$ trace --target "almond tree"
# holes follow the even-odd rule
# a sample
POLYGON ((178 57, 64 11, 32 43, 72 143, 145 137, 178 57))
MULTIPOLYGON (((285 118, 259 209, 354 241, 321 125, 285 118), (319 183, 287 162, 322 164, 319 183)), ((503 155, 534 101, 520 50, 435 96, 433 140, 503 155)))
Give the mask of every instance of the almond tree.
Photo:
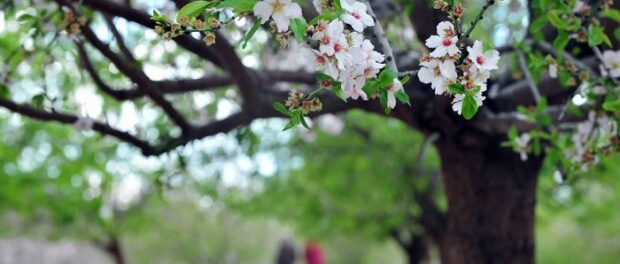
POLYGON ((586 171, 604 155, 618 150, 617 115, 620 108, 616 78, 620 76, 620 54, 612 49, 620 36, 614 29, 620 15, 610 1, 564 1, 538 0, 528 2, 529 30, 525 37, 495 49, 483 40, 472 38, 472 33, 495 1, 467 5, 454 1, 416 2, 408 16, 427 55, 415 56, 411 51, 395 52, 383 26, 390 25, 389 17, 403 10, 389 0, 367 2, 343 0, 318 0, 303 6, 290 0, 255 0, 173 1, 179 12, 169 13, 144 9, 131 1, 91 0, 58 0, 53 3, 38 1, 28 8, 18 2, 3 2, 7 15, 20 21, 22 30, 8 30, 21 44, 4 43, 3 84, 0 106, 14 113, 43 121, 64 123, 80 130, 92 130, 131 144, 148 156, 168 153, 199 139, 227 132, 261 118, 287 117, 291 120, 285 129, 300 125, 309 127, 306 118, 357 109, 389 115, 428 135, 439 135, 435 143, 442 161, 442 176, 449 207, 440 241, 443 263, 534 263, 534 212, 536 185, 543 158, 556 165, 562 175, 586 171), (81 63, 65 76, 78 79, 85 72, 106 98, 106 110, 119 104, 107 101, 113 99, 124 104, 155 105, 166 119, 150 123, 152 127, 129 130, 120 128, 101 116, 86 116, 64 100, 76 87, 65 87, 45 76, 46 69, 25 69, 28 60, 57 60, 60 49, 81 63), (124 37, 119 21, 143 27, 184 52, 192 54, 191 61, 209 69, 202 77, 166 79, 152 74, 124 37), (253 42, 257 31, 271 32, 272 41, 263 51, 296 49, 292 56, 312 64, 313 72, 298 70, 269 70, 266 64, 261 67, 248 67, 243 62, 245 49, 254 47, 253 42), (224 117, 209 115, 171 96, 199 91, 217 91, 233 84, 237 93, 216 97, 237 112, 224 117), (234 34, 226 34, 243 21, 255 21, 233 45, 234 34), (112 41, 103 40, 101 24, 108 25, 112 41), (43 87, 38 94, 23 94, 30 86, 43 87), (98 69, 104 64, 110 70, 104 74, 98 69), (129 84, 130 88, 116 88, 121 83, 129 84))

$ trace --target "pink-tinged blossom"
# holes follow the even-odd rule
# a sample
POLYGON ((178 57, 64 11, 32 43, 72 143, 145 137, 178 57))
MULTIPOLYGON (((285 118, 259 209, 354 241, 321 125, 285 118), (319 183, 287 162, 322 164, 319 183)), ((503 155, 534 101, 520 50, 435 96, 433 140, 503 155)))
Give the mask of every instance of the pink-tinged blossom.
POLYGON ((490 50, 485 52, 481 41, 475 41, 473 47, 466 47, 469 54, 468 57, 479 70, 484 71, 488 71, 498 69, 499 53, 497 50, 490 50))
POLYGON ((342 8, 346 11, 341 17, 342 21, 350 25, 355 31, 359 32, 363 32, 364 28, 367 27, 374 26, 375 22, 371 16, 367 14, 367 7, 364 3, 357 1, 349 3, 345 0, 341 1, 342 8))
POLYGON ((387 105, 388 107, 393 109, 396 105, 396 101, 395 94, 400 91, 404 91, 402 83, 397 79, 399 78, 394 78, 393 83, 388 86, 387 97, 387 105))

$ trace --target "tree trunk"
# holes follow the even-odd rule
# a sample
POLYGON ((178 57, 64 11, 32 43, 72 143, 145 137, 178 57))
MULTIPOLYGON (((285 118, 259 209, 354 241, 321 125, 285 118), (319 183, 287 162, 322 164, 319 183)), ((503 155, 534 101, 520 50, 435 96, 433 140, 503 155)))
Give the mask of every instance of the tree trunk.
POLYGON ((505 138, 480 135, 467 135, 463 138, 453 137, 444 137, 437 145, 442 161, 443 180, 448 201, 447 230, 445 240, 442 246, 442 264, 491 263, 535 263, 535 237, 534 232, 536 192, 537 180, 543 158, 530 156, 526 162, 521 161, 520 157, 509 148, 504 148, 499 145, 505 138))
POLYGON ((117 237, 112 237, 105 247, 106 252, 113 258, 115 264, 124 264, 126 263, 125 258, 121 244, 117 237))

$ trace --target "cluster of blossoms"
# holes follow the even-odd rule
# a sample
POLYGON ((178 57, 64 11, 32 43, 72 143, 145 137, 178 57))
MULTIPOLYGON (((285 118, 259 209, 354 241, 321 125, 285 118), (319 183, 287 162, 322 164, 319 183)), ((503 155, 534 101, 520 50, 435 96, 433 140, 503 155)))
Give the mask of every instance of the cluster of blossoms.
POLYGON ((169 40, 178 36, 193 32, 202 32, 204 35, 203 40, 205 44, 209 46, 214 44, 216 40, 216 36, 213 32, 221 27, 221 23, 219 18, 210 14, 204 20, 196 17, 189 18, 188 16, 180 16, 177 18, 177 22, 169 23, 167 22, 167 18, 158 14, 154 14, 152 18, 156 23, 155 32, 162 35, 165 40, 169 40))
POLYGON ((445 93, 451 94, 455 94, 453 101, 453 110, 462 115, 463 101, 466 96, 473 96, 477 105, 480 106, 485 98, 482 94, 487 88, 486 82, 490 76, 490 72, 498 68, 499 52, 495 50, 484 51, 482 41, 475 41, 472 47, 467 47, 468 56, 464 60, 461 56, 461 51, 458 46, 459 40, 453 24, 447 21, 437 24, 437 34, 430 37, 425 41, 425 45, 429 48, 434 49, 430 54, 423 57, 420 63, 421 67, 418 73, 418 77, 422 83, 430 84, 438 96, 445 93), (449 89, 453 83, 465 89, 449 89))
MULTIPOLYGON (((322 80, 319 87, 329 89, 339 84, 343 92, 344 99, 351 98, 355 100, 359 99, 368 100, 369 96, 363 89, 369 79, 376 78, 384 67, 384 55, 376 51, 370 40, 364 38, 364 29, 375 25, 373 18, 368 14, 366 5, 361 2, 344 0, 340 2, 341 6, 337 7, 333 1, 327 1, 315 0, 314 4, 318 12, 335 11, 341 9, 341 15, 331 20, 320 20, 314 25, 310 25, 306 30, 305 35, 309 37, 303 51, 304 56, 310 60, 314 68, 330 78, 322 80)), ((271 18, 275 23, 277 32, 287 32, 292 19, 301 18, 301 10, 299 5, 289 0, 265 0, 257 3, 254 7, 254 14, 260 18, 263 24, 271 18)), ((395 108, 396 102, 395 93, 403 90, 402 84, 395 78, 387 87, 387 107, 395 108)), ((290 96, 287 102, 295 100, 294 96, 290 96)))
POLYGON ((303 93, 299 91, 291 91, 288 98, 285 102, 285 106, 291 109, 301 109, 303 114, 308 114, 308 113, 320 111, 322 108, 322 104, 318 98, 312 96, 308 96, 303 93))
POLYGON ((64 21, 62 26, 70 35, 74 35, 79 33, 82 26, 86 25, 87 21, 87 18, 83 16, 77 17, 76 17, 74 12, 70 9, 66 8, 63 9, 64 13, 64 21))
POLYGON ((609 147, 617 146, 618 141, 617 134, 618 130, 616 122, 605 115, 601 114, 598 115, 593 111, 588 114, 588 119, 585 121, 578 124, 575 132, 571 137, 572 147, 565 150, 565 156, 571 160, 574 164, 578 164, 579 168, 583 171, 587 171, 591 166, 597 164, 599 160, 597 150, 603 150, 609 147))

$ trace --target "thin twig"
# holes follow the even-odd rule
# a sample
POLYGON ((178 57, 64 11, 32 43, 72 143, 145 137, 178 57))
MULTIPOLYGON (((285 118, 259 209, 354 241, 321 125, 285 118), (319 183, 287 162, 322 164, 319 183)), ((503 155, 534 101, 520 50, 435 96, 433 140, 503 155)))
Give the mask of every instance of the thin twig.
POLYGON ((424 161, 429 148, 435 141, 439 139, 440 136, 439 133, 435 132, 426 137, 416 159, 418 166, 422 166, 420 164, 424 161))
POLYGON ((412 71, 408 71, 400 72, 398 73, 398 77, 402 78, 403 77, 408 76, 413 77, 417 74, 418 70, 410 70, 412 71))
POLYGON ((529 70, 527 66, 526 58, 521 50, 517 49, 516 51, 519 59, 519 63, 520 67, 524 74, 528 83, 528 84, 536 102, 540 100, 541 96, 538 87, 533 79, 529 70))
POLYGON ((475 28, 478 22, 483 19, 483 16, 486 10, 495 3, 495 0, 487 0, 485 4, 482 8, 478 15, 471 23, 471 25, 466 32, 462 35, 461 39, 465 39, 469 37, 472 32, 475 28))
POLYGON ((367 10, 369 14, 375 22, 375 24, 373 28, 376 36, 382 47, 383 52, 386 56, 386 61, 387 67, 391 70, 395 72, 399 72, 396 64, 395 59, 391 45, 390 45, 386 35, 385 35, 384 31, 380 22, 377 18, 371 6, 370 2, 365 2, 368 8, 367 10))

